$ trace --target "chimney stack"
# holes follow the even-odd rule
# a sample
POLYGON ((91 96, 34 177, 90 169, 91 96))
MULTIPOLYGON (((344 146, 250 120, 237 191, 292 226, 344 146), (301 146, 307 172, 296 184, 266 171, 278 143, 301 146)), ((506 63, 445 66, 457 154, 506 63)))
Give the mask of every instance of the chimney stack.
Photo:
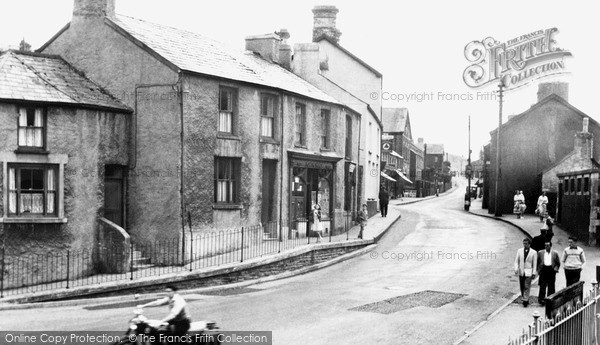
POLYGON ((263 35, 251 36, 246 37, 246 50, 248 50, 259 54, 265 59, 272 62, 279 63, 279 58, 281 39, 277 34, 273 33, 263 35))
POLYGON ((107 17, 115 17, 115 0, 74 0, 73 17, 98 17, 102 18, 107 17))
POLYGON ((549 96, 553 94, 557 95, 563 99, 568 102, 568 83, 564 82, 549 82, 545 83, 541 83, 538 85, 537 100, 539 102, 549 96))
POLYGON ((313 42, 317 42, 317 39, 324 35, 332 39, 335 43, 339 43, 339 37, 341 36, 341 32, 336 28, 336 16, 339 11, 335 6, 315 6, 312 11, 314 15, 313 38, 313 42))
POLYGON ((593 134, 589 132, 589 118, 583 118, 583 131, 575 133, 575 141, 574 145, 575 147, 575 151, 579 153, 581 157, 590 158, 592 157, 593 139, 593 134))
POLYGON ((282 40, 279 47, 279 64, 286 69, 291 71, 292 50, 290 45, 289 45, 287 40, 291 37, 287 29, 282 29, 276 33, 282 40))

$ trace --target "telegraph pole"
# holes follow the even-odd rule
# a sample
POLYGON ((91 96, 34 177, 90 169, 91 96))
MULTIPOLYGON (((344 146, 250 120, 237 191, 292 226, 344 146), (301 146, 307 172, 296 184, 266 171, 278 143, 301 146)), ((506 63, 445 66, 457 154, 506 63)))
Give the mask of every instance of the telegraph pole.
POLYGON ((469 199, 469 203, 470 205, 471 197, 471 180, 472 176, 471 155, 471 141, 470 143, 471 135, 471 125, 470 116, 469 114, 468 121, 468 166, 468 186, 467 191, 469 199))
POLYGON ((501 145, 500 140, 500 134, 502 122, 503 91, 504 86, 502 82, 500 82, 499 86, 499 119, 496 138, 497 142, 496 149, 496 166, 495 173, 496 177, 495 182, 495 217, 502 217, 502 210, 500 205, 501 193, 499 189, 500 185, 501 178, 501 162, 500 149, 501 145))

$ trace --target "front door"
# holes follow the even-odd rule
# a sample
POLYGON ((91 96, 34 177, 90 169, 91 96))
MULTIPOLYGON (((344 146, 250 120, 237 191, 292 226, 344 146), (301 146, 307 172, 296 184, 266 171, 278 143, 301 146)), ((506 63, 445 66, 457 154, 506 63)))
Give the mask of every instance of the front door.
POLYGON ((114 223, 124 228, 125 227, 124 214, 124 188, 125 181, 124 179, 125 175, 123 166, 113 165, 106 165, 105 168, 104 195, 104 217, 114 223))

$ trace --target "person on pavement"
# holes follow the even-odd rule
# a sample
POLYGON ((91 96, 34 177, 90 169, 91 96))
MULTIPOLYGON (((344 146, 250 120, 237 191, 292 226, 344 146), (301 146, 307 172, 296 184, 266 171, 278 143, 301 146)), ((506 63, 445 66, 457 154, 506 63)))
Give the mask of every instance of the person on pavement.
POLYGON ((530 248, 530 239, 526 237, 523 241, 523 248, 518 249, 514 264, 514 272, 519 276, 519 280, 522 302, 523 306, 527 307, 529 303, 530 290, 532 278, 534 280, 537 270, 537 253, 530 248))
POLYGON ((585 256, 583 249, 576 245, 577 239, 574 237, 569 237, 569 245, 563 252, 561 261, 563 265, 566 279, 566 285, 567 287, 579 281, 582 268, 586 261, 585 256))
POLYGON ((167 336, 183 337, 190 327, 191 319, 187 309, 187 304, 183 297, 177 293, 178 289, 175 285, 168 285, 165 289, 167 296, 161 299, 138 306, 138 308, 153 307, 157 306, 168 305, 171 310, 167 316, 160 320, 160 324, 168 324, 167 332, 167 336))
POLYGON ((380 190, 379 195, 380 208, 381 216, 386 218, 387 214, 389 201, 389 194, 384 186, 380 190))
POLYGON ((548 198, 545 191, 539 196, 539 197, 537 201, 536 212, 536 214, 538 214, 540 218, 540 222, 544 222, 545 218, 549 217, 548 216, 547 210, 548 198))
POLYGON ((547 230, 546 228, 542 228, 540 229, 540 233, 539 235, 534 237, 531 242, 531 248, 537 252, 544 250, 545 246, 545 242, 546 242, 548 238, 547 234, 547 230))
POLYGON ((559 255, 557 251, 552 249, 552 244, 548 239, 545 243, 545 248, 537 253, 537 268, 539 279, 539 287, 538 302, 541 306, 545 304, 544 300, 546 296, 546 289, 547 291, 547 295, 551 295, 555 293, 555 285, 556 275, 558 272, 561 264, 559 255))
POLYGON ((363 204, 362 206, 362 210, 358 212, 358 217, 357 217, 360 224, 360 230, 358 235, 358 239, 362 239, 363 237, 363 231, 367 224, 368 215, 368 211, 367 204, 363 204))

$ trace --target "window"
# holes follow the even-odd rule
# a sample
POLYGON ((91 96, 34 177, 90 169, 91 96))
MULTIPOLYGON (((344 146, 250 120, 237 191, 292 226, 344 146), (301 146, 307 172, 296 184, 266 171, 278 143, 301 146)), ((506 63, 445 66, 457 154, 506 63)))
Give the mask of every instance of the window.
POLYGON ((275 118, 277 107, 276 97, 268 94, 262 94, 261 97, 261 126, 260 135, 264 137, 274 138, 275 118))
POLYGON ((53 165, 38 165, 25 164, 21 165, 8 165, 8 212, 9 216, 56 216, 57 194, 57 166, 53 165))
POLYGON ((577 191, 579 194, 582 190, 582 180, 581 178, 577 178, 577 191))
POLYGON ((330 137, 329 139, 330 125, 330 111, 326 109, 322 109, 321 112, 321 121, 320 125, 321 135, 320 134, 321 142, 321 148, 324 149, 329 149, 329 145, 330 137))
POLYGON ((575 180, 576 179, 572 178, 570 180, 570 193, 574 193, 576 192, 575 185, 575 180))
POLYGON ((237 94, 236 90, 227 88, 219 88, 219 124, 218 131, 220 132, 234 134, 234 124, 236 113, 235 109, 237 98, 237 94))
POLYGON ((45 120, 43 108, 23 107, 19 108, 18 131, 18 143, 19 147, 28 147, 42 149, 45 147, 45 132, 44 134, 45 126, 45 120))
POLYGON ((214 189, 214 201, 217 203, 238 203, 238 192, 240 176, 240 159, 236 158, 215 157, 214 189))
POLYGON ((589 177, 585 177, 583 181, 583 191, 584 193, 588 193, 590 192, 589 177))
POLYGON ((346 116, 346 134, 345 151, 345 155, 346 159, 352 159, 352 120, 351 116, 346 116))
POLYGON ((304 104, 298 103, 296 105, 295 129, 295 144, 299 146, 305 146, 306 138, 305 122, 306 114, 306 108, 304 104))

